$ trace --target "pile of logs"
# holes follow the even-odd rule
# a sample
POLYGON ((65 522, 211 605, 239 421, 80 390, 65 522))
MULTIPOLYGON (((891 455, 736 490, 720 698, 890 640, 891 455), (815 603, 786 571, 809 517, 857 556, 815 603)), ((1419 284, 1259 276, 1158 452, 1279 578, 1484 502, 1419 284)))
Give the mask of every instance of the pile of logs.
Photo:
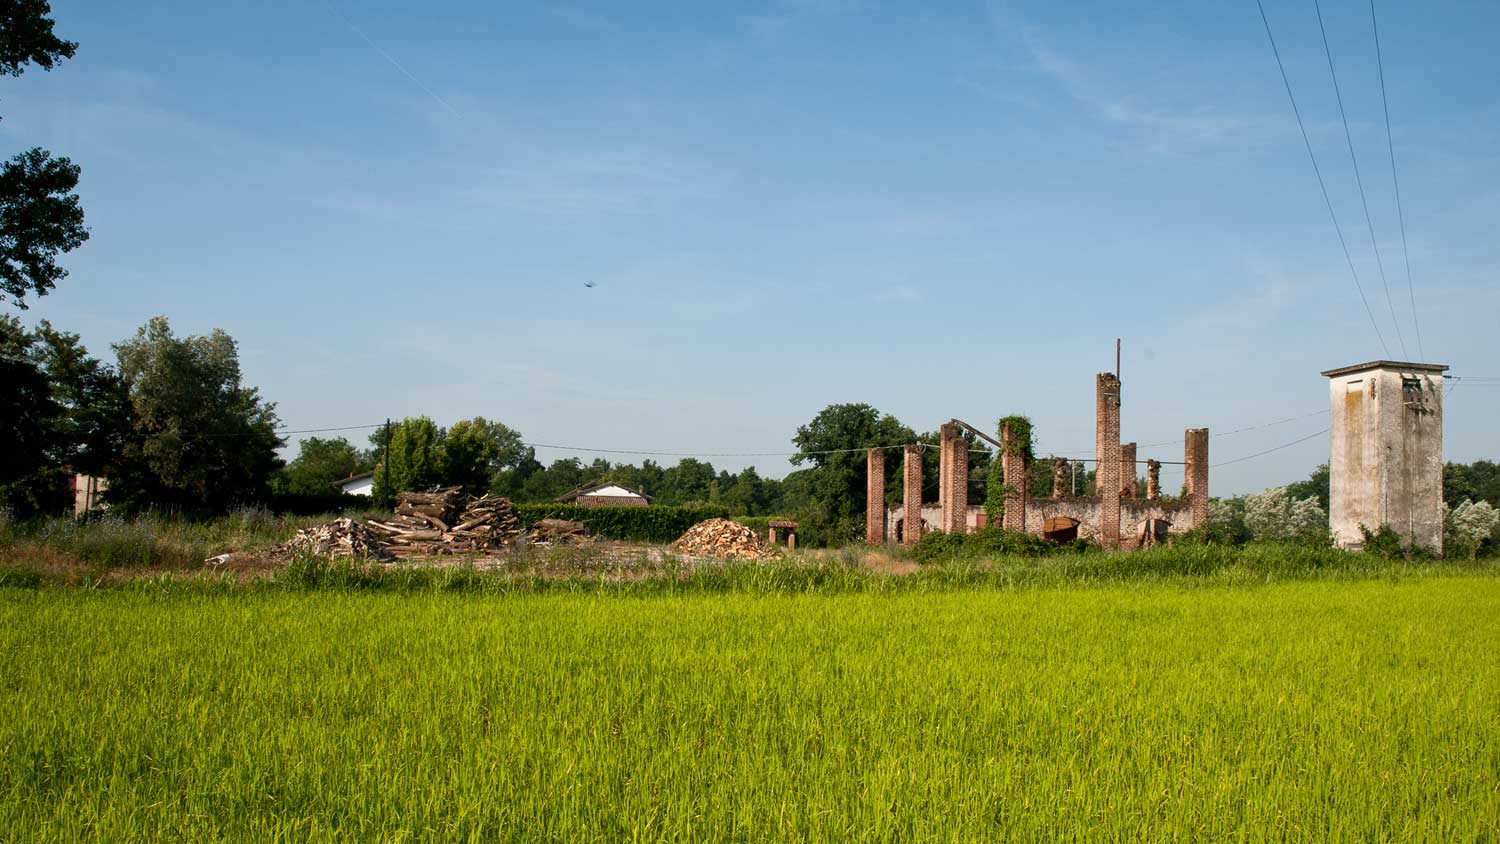
POLYGON ((726 519, 715 518, 698 523, 691 528, 671 546, 676 550, 691 556, 725 559, 739 559, 756 560, 776 556, 777 550, 764 545, 755 531, 745 526, 726 519))
POLYGON ((347 557, 363 559, 389 559, 392 555, 380 537, 364 525, 347 518, 341 518, 327 523, 298 530, 296 536, 288 542, 275 548, 276 553, 287 556, 305 554, 323 557, 347 557))
POLYGON ((542 519, 535 524, 528 533, 528 540, 534 544, 543 545, 555 543, 578 544, 589 540, 584 522, 556 519, 542 519))
POLYGON ((520 517, 509 499, 487 494, 470 500, 465 505, 459 488, 453 487, 425 493, 398 492, 395 514, 387 520, 368 520, 368 526, 385 534, 384 540, 396 556, 426 556, 492 550, 512 543, 525 532, 520 517))

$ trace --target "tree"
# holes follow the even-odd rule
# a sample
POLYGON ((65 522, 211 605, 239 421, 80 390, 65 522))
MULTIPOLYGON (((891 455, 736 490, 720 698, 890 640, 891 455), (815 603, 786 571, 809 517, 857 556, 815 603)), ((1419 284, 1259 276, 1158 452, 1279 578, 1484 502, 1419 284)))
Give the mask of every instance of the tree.
POLYGON ((717 485, 717 476, 713 466, 709 463, 692 458, 683 458, 677 465, 664 471, 660 491, 654 495, 658 504, 673 506, 707 503, 714 498, 717 485))
POLYGON ((1496 507, 1500 507, 1500 464, 1486 460, 1480 460, 1470 464, 1447 463, 1443 469, 1444 499, 1449 507, 1456 508, 1465 500, 1486 501, 1496 507))
POLYGON ((739 473, 721 496, 721 502, 738 513, 748 515, 762 515, 766 513, 767 498, 765 484, 752 465, 739 473))
POLYGON ((3 0, 0 4, 0 74, 19 77, 28 64, 34 64, 50 72, 61 60, 74 57, 77 43, 59 39, 53 32, 54 22, 50 17, 50 4, 44 0, 3 0))
MULTIPOLYGON (((851 541, 861 536, 866 494, 866 448, 908 444, 917 441, 916 433, 897 419, 867 404, 847 404, 829 405, 806 425, 799 427, 792 441, 802 452, 792 458, 794 464, 813 463, 809 476, 798 480, 808 498, 806 517, 810 527, 832 545, 851 541)), ((887 496, 901 489, 901 450, 888 450, 887 496), (895 472, 888 468, 894 457, 895 472)))
POLYGON ((130 417, 119 380, 112 368, 89 355, 75 334, 57 331, 45 320, 33 331, 25 331, 14 317, 0 317, 0 382, 12 388, 0 413, 0 434, 10 446, 0 461, 0 504, 21 516, 69 508, 67 486, 69 471, 92 475, 101 475, 120 450, 130 417))
POLYGON ((275 451, 284 443, 274 432, 278 422, 272 403, 262 401, 257 389, 242 385, 236 343, 219 328, 206 336, 175 337, 166 317, 157 316, 139 330, 133 339, 114 346, 132 418, 129 435, 111 474, 106 500, 133 509, 160 505, 191 511, 216 511, 260 497, 281 462, 275 451))
POLYGON ((460 485, 467 493, 479 495, 491 490, 501 472, 515 467, 528 454, 519 432, 503 424, 477 417, 455 423, 445 434, 443 440, 443 474, 445 483, 460 485))
POLYGON ((39 296, 46 295, 68 272, 56 263, 57 256, 80 246, 89 237, 78 195, 72 192, 77 186, 80 170, 66 158, 52 159, 46 150, 34 148, 18 155, 0 167, 0 288, 20 308, 27 309, 24 297, 29 290, 39 296))
POLYGON ((428 416, 407 417, 391 431, 387 460, 384 450, 375 469, 372 497, 377 506, 388 507, 394 502, 395 493, 402 491, 420 491, 440 484, 443 479, 442 433, 428 416))
POLYGON ((346 439, 309 437, 300 443, 298 456, 281 471, 280 479, 286 492, 303 495, 326 495, 334 492, 334 483, 352 475, 368 471, 373 467, 373 456, 358 449, 346 439))
POLYGON ((1466 499, 1453 508, 1445 508, 1445 545, 1449 551, 1468 555, 1470 559, 1476 559, 1481 547, 1496 536, 1500 528, 1500 512, 1487 501, 1474 502, 1466 499))
POLYGON ((1321 508, 1326 511, 1330 505, 1330 471, 1328 463, 1319 465, 1307 480, 1296 482, 1286 486, 1287 495, 1293 499, 1315 498, 1321 508))
POLYGON ((13 317, 0 317, 0 382, 6 384, 6 400, 0 403, 0 436, 5 437, 6 447, 0 450, 0 504, 13 515, 22 518, 56 507, 62 477, 57 469, 62 456, 60 434, 64 409, 53 397, 46 373, 31 354, 32 338, 13 317))
MULTIPOLYGON (((50 152, 35 147, 12 158, 0 168, 0 290, 20 308, 27 309, 24 297, 30 291, 41 297, 68 273, 55 262, 58 255, 75 249, 88 239, 83 212, 76 192, 80 169, 67 158, 52 159, 50 152)), ((77 44, 55 37, 49 4, 43 0, 0 0, 0 74, 17 77, 31 64, 50 71, 57 63, 74 55, 77 44)))

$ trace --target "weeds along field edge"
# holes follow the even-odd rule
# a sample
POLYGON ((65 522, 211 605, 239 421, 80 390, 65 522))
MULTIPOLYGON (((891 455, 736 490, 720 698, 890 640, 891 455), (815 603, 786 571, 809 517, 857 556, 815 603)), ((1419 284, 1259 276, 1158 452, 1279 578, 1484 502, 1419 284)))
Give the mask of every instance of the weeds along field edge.
POLYGON ((0 826, 32 840, 640 840, 644 841, 1217 840, 1240 837, 1322 841, 1494 839, 1500 806, 1492 775, 1500 766, 1500 662, 1483 658, 1500 646, 1500 578, 1459 577, 1273 583, 1262 588, 1181 590, 1168 583, 1079 589, 664 595, 653 601, 620 601, 598 593, 491 596, 424 590, 411 594, 333 590, 0 590, 0 826))
POLYGON ((1065 554, 1042 557, 1003 556, 933 563, 895 574, 863 565, 861 549, 849 549, 833 555, 794 556, 772 561, 711 562, 683 560, 668 556, 646 565, 551 562, 522 562, 500 569, 478 568, 471 564, 382 564, 304 556, 293 558, 285 566, 248 578, 201 569, 114 580, 50 574, 32 567, 0 565, 0 587, 41 588, 74 586, 165 591, 293 591, 320 590, 415 593, 429 591, 492 594, 592 593, 642 597, 697 593, 814 594, 929 592, 983 589, 1095 588, 1131 584, 1172 584, 1186 589, 1310 580, 1413 579, 1457 576, 1500 577, 1500 560, 1413 561, 1299 546, 1252 545, 1243 547, 1183 546, 1120 554, 1065 554))

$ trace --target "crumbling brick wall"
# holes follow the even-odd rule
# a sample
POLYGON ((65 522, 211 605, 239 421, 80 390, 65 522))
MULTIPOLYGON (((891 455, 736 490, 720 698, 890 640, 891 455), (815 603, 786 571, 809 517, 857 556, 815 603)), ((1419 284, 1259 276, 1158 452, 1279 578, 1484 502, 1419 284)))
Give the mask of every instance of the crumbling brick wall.
POLYGON ((1002 426, 1002 446, 1001 453, 1003 480, 1005 486, 1003 526, 1005 530, 1023 531, 1025 527, 1026 497, 1026 480, 1024 466, 1024 455, 1014 441, 1015 437, 1009 424, 1002 426))
POLYGON ((867 450, 867 512, 866 541, 870 544, 882 544, 885 539, 885 467, 884 452, 882 448, 877 447, 867 450))
POLYGON ((1187 491, 1191 502, 1191 520, 1194 527, 1208 523, 1208 444, 1209 432, 1207 428, 1195 428, 1185 430, 1184 454, 1185 470, 1187 491))
POLYGON ((1137 455, 1137 446, 1135 442, 1121 444, 1121 496, 1122 500, 1130 501, 1136 499, 1137 455))
POLYGON ((914 545, 920 540, 921 534, 922 472, 922 453, 920 445, 907 445, 904 450, 903 459, 903 503, 905 511, 903 521, 903 544, 914 545))
POLYGON ((1105 548, 1114 549, 1119 548, 1120 528, 1120 410, 1121 392, 1119 379, 1112 373, 1098 373, 1096 380, 1096 493, 1099 503, 1099 541, 1105 548))

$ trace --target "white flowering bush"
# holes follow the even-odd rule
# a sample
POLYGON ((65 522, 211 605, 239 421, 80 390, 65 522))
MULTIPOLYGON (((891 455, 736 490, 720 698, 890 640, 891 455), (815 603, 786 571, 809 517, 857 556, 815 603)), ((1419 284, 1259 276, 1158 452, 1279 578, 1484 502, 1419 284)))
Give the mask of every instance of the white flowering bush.
POLYGON ((1500 531, 1500 511, 1486 501, 1475 502, 1466 500, 1446 511, 1444 527, 1444 542, 1449 551, 1467 555, 1472 559, 1476 558, 1480 547, 1500 531))
POLYGON ((1284 487, 1277 487, 1244 497, 1244 522, 1253 539, 1260 541, 1301 541, 1326 535, 1328 528, 1328 517, 1315 497, 1293 499, 1284 487))

